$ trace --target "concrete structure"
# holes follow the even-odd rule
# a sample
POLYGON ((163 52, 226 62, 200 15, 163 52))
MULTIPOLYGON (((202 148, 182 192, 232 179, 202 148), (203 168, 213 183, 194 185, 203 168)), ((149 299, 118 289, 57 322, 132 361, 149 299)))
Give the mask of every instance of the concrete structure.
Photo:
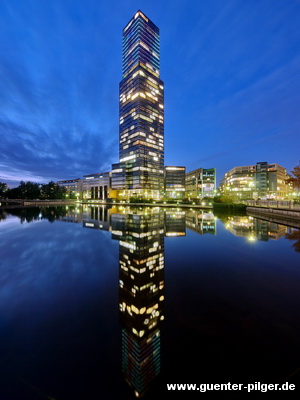
POLYGON ((164 88, 164 84, 160 79, 160 59, 159 28, 139 10, 136 13, 123 30, 123 45, 122 49, 123 67, 123 78, 120 84, 120 94, 119 149, 119 163, 112 164, 112 188, 118 191, 117 194, 122 198, 127 199, 131 197, 150 198, 158 199, 162 196, 164 188, 164 88))
POLYGON ((80 178, 76 178, 76 179, 65 180, 57 181, 56 184, 58 184, 60 186, 64 187, 70 192, 75 194, 77 193, 79 194, 82 190, 82 181, 80 178))
POLYGON ((282 199, 289 195, 292 191, 291 185, 284 183, 288 176, 285 168, 275 163, 269 164, 266 162, 259 162, 255 165, 235 167, 226 173, 221 182, 220 189, 222 193, 231 194, 240 199, 255 199, 259 198, 268 199, 282 199))
POLYGON ((216 168, 203 169, 205 168, 199 168, 190 172, 186 173, 186 197, 190 199, 194 199, 206 197, 214 197, 216 193, 216 168))
POLYGON ((185 178, 186 168, 183 166, 166 166, 164 169, 164 189, 166 198, 185 198, 185 178))
POLYGON ((98 173, 85 175, 84 174, 82 182, 83 199, 105 200, 111 196, 110 190, 111 186, 110 179, 111 181, 110 172, 106 172, 102 173, 98 173))

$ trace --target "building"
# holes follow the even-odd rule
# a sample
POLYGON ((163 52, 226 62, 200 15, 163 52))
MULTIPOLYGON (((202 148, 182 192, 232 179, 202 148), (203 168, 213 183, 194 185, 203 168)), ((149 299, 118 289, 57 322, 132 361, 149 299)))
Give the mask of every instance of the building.
POLYGON ((79 178, 75 178, 77 179, 73 179, 67 180, 57 181, 56 184, 60 186, 65 187, 68 191, 69 192, 79 195, 82 190, 82 180, 79 178))
POLYGON ((147 16, 138 10, 123 30, 122 59, 122 78, 119 89, 120 98, 119 103, 119 163, 112 165, 112 188, 118 191, 117 194, 122 198, 136 197, 157 199, 161 197, 164 187, 164 85, 160 78, 160 52, 159 29, 147 16))
POLYGON ((235 195, 237 197, 241 199, 255 199, 259 198, 266 199, 282 199, 292 192, 291 185, 284 183, 288 176, 285 168, 275 163, 270 164, 266 162, 259 162, 255 165, 243 166, 235 167, 226 173, 221 182, 220 189, 222 193, 235 195))
POLYGON ((99 173, 84 175, 82 181, 83 199, 104 200, 111 196, 111 182, 110 172, 105 172, 103 173, 99 173))
POLYGON ((216 193, 216 168, 203 169, 205 168, 199 168, 190 172, 186 173, 186 196, 190 199, 194 199, 206 197, 214 197, 216 193))
POLYGON ((164 169, 164 183, 165 197, 170 198, 185 198, 185 182, 186 168, 182 166, 166 166, 164 169))

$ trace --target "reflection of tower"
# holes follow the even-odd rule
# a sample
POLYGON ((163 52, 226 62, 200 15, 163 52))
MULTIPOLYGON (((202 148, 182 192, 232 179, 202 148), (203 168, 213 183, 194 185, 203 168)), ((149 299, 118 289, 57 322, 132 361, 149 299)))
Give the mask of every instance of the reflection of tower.
POLYGON ((142 397, 147 389, 150 383, 160 373, 160 321, 164 319, 163 312, 164 290, 164 241, 163 214, 155 211, 148 214, 112 214, 112 237, 120 240, 119 261, 120 265, 119 284, 120 319, 123 326, 122 335, 122 369, 125 379, 134 390, 137 397, 142 397))

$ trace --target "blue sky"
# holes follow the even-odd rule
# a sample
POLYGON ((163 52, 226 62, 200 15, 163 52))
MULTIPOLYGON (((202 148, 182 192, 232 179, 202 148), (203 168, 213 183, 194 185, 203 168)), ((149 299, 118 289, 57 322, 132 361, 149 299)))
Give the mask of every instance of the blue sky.
POLYGON ((84 174, 110 170, 111 163, 118 162, 118 114, 119 84, 121 77, 121 47, 122 29, 139 8, 160 28, 161 46, 161 78, 165 83, 165 165, 185 165, 188 171, 200 167, 207 168, 216 167, 218 182, 225 172, 235 166, 254 164, 259 161, 276 162, 290 170, 300 161, 300 0, 204 0, 200 1, 166 0, 141 1, 63 0, 1 0, 0 8, 0 179, 15 187, 21 179, 43 182, 80 177, 84 174))

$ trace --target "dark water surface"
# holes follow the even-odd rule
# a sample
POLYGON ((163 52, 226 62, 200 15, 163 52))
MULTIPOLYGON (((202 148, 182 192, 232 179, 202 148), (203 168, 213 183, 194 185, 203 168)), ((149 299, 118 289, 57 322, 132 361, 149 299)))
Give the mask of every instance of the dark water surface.
POLYGON ((175 209, 139 208, 70 207, 14 209, 0 212, 0 253, 1 257, 0 298, 0 400, 62 400, 158 398, 227 398, 264 398, 268 393, 242 391, 220 392, 167 392, 166 383, 279 383, 287 381, 296 385, 296 392, 271 392, 274 398, 299 397, 300 293, 300 237, 298 229, 247 216, 217 217, 208 212, 175 209))

